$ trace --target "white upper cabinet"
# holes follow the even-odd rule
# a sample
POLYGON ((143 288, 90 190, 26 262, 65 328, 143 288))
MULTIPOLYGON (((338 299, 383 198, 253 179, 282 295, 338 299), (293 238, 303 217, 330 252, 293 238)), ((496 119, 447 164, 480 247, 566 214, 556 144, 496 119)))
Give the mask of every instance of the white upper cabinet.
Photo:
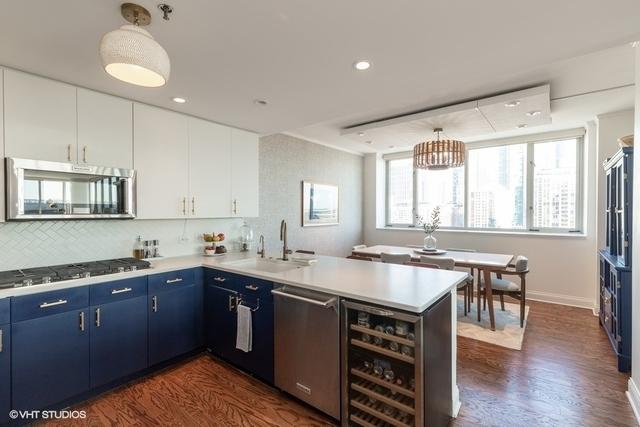
POLYGON ((188 121, 189 125, 189 155, 190 159, 189 166, 190 209, 189 213, 190 217, 203 218, 230 217, 231 213, 231 128, 203 120, 190 117, 188 121))
POLYGON ((259 200, 258 186, 259 176, 259 138, 257 134, 237 129, 232 129, 231 134, 231 178, 232 200, 232 216, 237 217, 257 217, 259 214, 258 204, 259 200))
POLYGON ((4 70, 4 78, 5 156, 12 157, 68 162, 75 162, 77 141, 76 134, 76 88, 70 85, 12 70, 4 70))
POLYGON ((187 116, 157 108, 135 103, 134 108, 134 167, 137 172, 137 217, 143 219, 155 219, 186 218, 189 213, 188 186, 188 174, 189 161, 187 116))
POLYGON ((77 155, 78 163, 131 169, 133 165, 132 116, 133 103, 127 100, 84 89, 77 88, 77 130, 78 134, 77 155))

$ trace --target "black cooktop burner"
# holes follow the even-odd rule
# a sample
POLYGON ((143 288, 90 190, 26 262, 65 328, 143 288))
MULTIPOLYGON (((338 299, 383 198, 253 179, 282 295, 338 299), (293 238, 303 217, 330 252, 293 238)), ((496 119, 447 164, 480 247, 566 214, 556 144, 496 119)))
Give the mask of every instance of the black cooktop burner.
POLYGON ((102 275, 146 269, 150 268, 150 263, 146 261, 133 258, 122 258, 109 260, 45 267, 0 272, 0 289, 35 285, 102 275))

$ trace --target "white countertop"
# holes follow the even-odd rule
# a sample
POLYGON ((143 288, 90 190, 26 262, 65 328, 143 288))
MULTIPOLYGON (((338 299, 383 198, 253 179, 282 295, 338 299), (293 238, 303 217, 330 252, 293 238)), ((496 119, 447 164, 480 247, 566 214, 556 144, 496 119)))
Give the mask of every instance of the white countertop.
POLYGON ((169 258, 153 261, 151 269, 100 276, 26 287, 0 290, 0 298, 30 294, 75 287, 196 267, 206 267, 240 274, 298 287, 417 313, 421 313, 441 297, 452 290, 467 277, 467 273, 364 261, 324 256, 317 256, 318 261, 312 265, 277 273, 260 271, 234 265, 229 262, 256 257, 252 252, 247 254, 230 254, 220 257, 206 257, 197 255, 169 258))

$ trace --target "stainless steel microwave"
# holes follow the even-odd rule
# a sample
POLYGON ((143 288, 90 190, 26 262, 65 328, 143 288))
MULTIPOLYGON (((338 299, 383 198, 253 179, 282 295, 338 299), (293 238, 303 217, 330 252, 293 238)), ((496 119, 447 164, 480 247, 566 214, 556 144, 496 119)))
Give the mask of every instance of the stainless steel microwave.
POLYGON ((136 175, 134 170, 70 164, 28 159, 6 158, 6 220, 77 219, 135 219, 136 209, 135 185, 136 175))

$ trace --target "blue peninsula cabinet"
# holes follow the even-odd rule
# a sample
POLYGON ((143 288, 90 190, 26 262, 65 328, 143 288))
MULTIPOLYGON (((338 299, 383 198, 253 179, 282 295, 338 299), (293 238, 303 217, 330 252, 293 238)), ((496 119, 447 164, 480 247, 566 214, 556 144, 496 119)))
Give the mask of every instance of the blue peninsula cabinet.
POLYGON ((147 324, 147 276, 123 280, 94 285, 90 289, 91 316, 90 337, 90 368, 91 388, 104 385, 147 368, 148 329, 147 324))
POLYGON ((11 340, 13 357, 11 363, 12 409, 21 410, 43 409, 82 393, 89 389, 89 300, 89 287, 81 287, 11 298, 12 322, 11 340))
POLYGON ((196 268, 165 273, 149 276, 148 313, 148 323, 149 365, 154 365, 171 359, 194 350, 202 345, 202 321, 203 315, 202 298, 202 268, 196 268))
POLYGON ((11 335, 10 320, 10 299, 0 299, 0 425, 8 422, 8 415, 11 405, 10 394, 11 384, 9 380, 10 376, 11 335))

